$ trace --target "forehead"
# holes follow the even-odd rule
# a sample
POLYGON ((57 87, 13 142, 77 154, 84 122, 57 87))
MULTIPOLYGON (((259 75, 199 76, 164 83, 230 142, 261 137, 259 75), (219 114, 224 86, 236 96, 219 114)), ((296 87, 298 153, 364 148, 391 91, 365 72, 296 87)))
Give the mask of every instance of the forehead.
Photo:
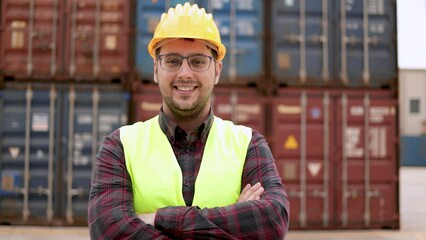
POLYGON ((162 46, 160 50, 160 54, 167 54, 172 53, 179 54, 184 56, 194 54, 201 54, 210 55, 210 50, 206 45, 199 41, 197 41, 193 39, 178 39, 173 41, 169 42, 162 46))

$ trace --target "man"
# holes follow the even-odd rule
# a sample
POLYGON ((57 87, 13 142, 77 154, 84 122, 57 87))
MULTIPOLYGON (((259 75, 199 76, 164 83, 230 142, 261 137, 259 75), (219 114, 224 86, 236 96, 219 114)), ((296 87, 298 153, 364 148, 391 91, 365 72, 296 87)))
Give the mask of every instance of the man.
POLYGON ((197 6, 186 3, 169 10, 167 14, 163 14, 147 50, 154 59, 154 79, 160 89, 163 99, 162 108, 158 116, 145 122, 140 122, 120 128, 105 139, 99 151, 93 177, 89 203, 88 217, 91 239, 283 239, 288 231, 289 215, 289 203, 270 150, 263 136, 250 128, 235 125, 214 116, 210 104, 210 99, 214 85, 218 83, 226 50, 222 44, 218 30, 211 16, 197 6))

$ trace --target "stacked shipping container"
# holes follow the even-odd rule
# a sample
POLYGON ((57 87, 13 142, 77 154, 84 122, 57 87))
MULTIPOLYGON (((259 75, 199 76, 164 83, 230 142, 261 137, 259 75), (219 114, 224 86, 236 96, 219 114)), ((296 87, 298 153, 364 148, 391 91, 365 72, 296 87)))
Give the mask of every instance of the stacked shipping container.
POLYGON ((4 77, 12 79, 33 79, 46 81, 51 79, 75 81, 105 81, 122 80, 123 75, 130 73, 129 63, 128 48, 130 37, 130 2, 125 0, 87 0, 83 1, 75 0, 4 0, 2 4, 2 22, 1 67, 4 77))
POLYGON ((0 127, 2 146, 0 156, 0 221, 6 223, 35 224, 85 224, 87 217, 87 204, 92 168, 99 143, 103 137, 123 124, 127 124, 129 93, 122 90, 131 71, 129 50, 131 13, 131 3, 126 0, 6 0, 1 3, 1 17, 2 31, 0 49, 0 58, 1 80, 5 87, 1 94, 2 123, 0 127))
POLYGON ((0 98, 3 120, 0 130, 2 145, 0 155, 0 181, 1 185, 0 204, 1 213, 0 221, 10 223, 52 224, 65 219, 69 223, 80 223, 86 222, 88 193, 90 186, 92 167, 100 142, 108 134, 127 122, 129 94, 122 92, 115 86, 52 84, 48 85, 32 84, 28 83, 23 89, 21 85, 12 86, 1 92, 0 98))
MULTIPOLYGON (((228 51, 219 84, 214 91, 212 105, 215 115, 254 128, 265 136, 269 142, 291 201, 291 228, 309 229, 316 228, 399 228, 398 183, 397 98, 392 91, 397 79, 396 56, 395 2, 390 0, 275 0, 255 1, 249 0, 221 1, 193 0, 213 15, 228 51)), ((3 17, 14 12, 9 5, 18 4, 27 6, 26 13, 39 4, 47 8, 67 9, 64 13, 44 21, 50 23, 48 30, 53 31, 52 22, 67 27, 60 36, 56 52, 51 48, 38 58, 46 67, 35 68, 29 73, 32 57, 39 57, 26 33, 34 31, 34 24, 24 18, 16 20, 24 30, 3 31, 2 52, 2 70, 6 76, 23 76, 33 79, 37 70, 48 79, 68 78, 74 80, 91 79, 95 81, 125 76, 134 81, 129 112, 130 122, 148 119, 158 114, 162 102, 158 87, 152 82, 153 62, 147 51, 147 45, 163 11, 183 1, 135 1, 135 24, 130 31, 126 19, 131 9, 127 1, 74 0, 52 1, 27 0, 23 1, 3 1, 2 24, 9 27, 14 18, 3 17), (128 32, 134 32, 134 53, 130 52, 128 32), (23 39, 19 49, 8 45, 14 39, 23 39), (135 70, 136 75, 127 75, 131 69, 135 70), (129 64, 134 58, 134 69, 129 64), (11 68, 18 63, 20 67, 11 68)), ((43 199, 38 216, 42 219, 63 218, 66 223, 77 224, 85 218, 91 166, 101 137, 126 122, 125 117, 113 120, 114 113, 126 114, 127 95, 117 90, 103 94, 100 85, 89 89, 90 95, 80 95, 78 84, 63 87, 55 93, 59 95, 53 109, 61 109, 59 116, 49 114, 48 129, 58 129, 51 135, 62 140, 61 147, 51 150, 52 160, 39 167, 53 172, 53 192, 43 199), (100 105, 105 106, 105 117, 96 117, 101 111, 100 105)), ((17 153, 16 147, 7 146, 0 156, 5 167, 1 177, 0 220, 8 219, 12 216, 25 220, 31 215, 28 207, 16 207, 6 215, 2 210, 26 195, 16 189, 27 189, 28 176, 19 172, 34 166, 10 165, 9 157, 17 153)), ((19 139, 32 139, 33 133, 22 130, 19 139)), ((48 118, 41 115, 29 119, 27 125, 48 118)), ((1 140, 6 141, 8 126, 4 125, 1 140)), ((27 162, 37 161, 37 152, 29 156, 27 162)), ((42 38, 52 46, 54 41, 42 38)), ((34 202, 29 197, 26 205, 34 202)), ((41 189, 50 189, 40 183, 41 189)), ((53 89, 60 89, 54 84, 53 89)))

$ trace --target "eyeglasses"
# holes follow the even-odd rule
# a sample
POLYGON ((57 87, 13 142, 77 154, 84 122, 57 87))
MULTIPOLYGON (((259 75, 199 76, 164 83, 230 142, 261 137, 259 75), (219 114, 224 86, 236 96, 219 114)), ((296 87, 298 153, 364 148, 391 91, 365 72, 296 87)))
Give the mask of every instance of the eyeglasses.
POLYGON ((193 55, 185 57, 177 54, 165 54, 161 55, 158 55, 157 59, 160 61, 160 65, 162 69, 170 71, 174 71, 179 69, 182 64, 184 58, 185 59, 186 59, 190 67, 193 71, 205 71, 210 68, 211 61, 215 59, 213 57, 200 54, 193 55))

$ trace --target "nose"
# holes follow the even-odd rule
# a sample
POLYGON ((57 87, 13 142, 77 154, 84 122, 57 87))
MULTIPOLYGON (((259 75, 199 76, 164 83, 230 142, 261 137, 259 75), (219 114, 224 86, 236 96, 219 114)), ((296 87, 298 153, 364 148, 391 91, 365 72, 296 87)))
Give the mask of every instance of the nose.
POLYGON ((178 77, 183 79, 187 79, 192 77, 192 70, 190 66, 189 65, 187 57, 186 59, 183 59, 181 65, 179 69, 179 72, 178 77))

